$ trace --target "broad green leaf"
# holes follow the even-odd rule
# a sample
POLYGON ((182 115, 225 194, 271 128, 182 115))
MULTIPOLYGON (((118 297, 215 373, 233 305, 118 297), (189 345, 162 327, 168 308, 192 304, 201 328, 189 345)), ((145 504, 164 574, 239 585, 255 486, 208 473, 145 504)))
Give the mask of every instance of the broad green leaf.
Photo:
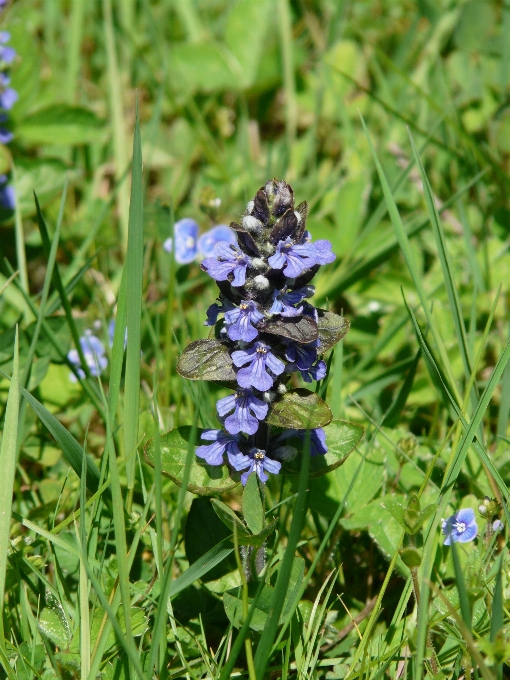
MULTIPOLYGON (((209 498, 194 498, 186 522, 184 533, 184 546, 187 559, 191 566, 222 541, 230 536, 230 531, 220 519, 209 498)), ((205 581, 215 580, 235 569, 235 560, 230 556, 201 576, 205 581)))
POLYGON ((312 318, 305 316, 297 318, 280 318, 260 324, 258 327, 261 331, 290 339, 301 344, 312 342, 318 338, 318 330, 315 322, 312 318))
POLYGON ((172 46, 171 53, 173 80, 174 87, 179 91, 192 93, 198 90, 206 92, 228 88, 236 89, 238 85, 238 79, 239 73, 234 74, 221 48, 212 42, 202 42, 200 43, 177 43, 172 46))
POLYGON ((328 406, 317 394, 305 389, 296 389, 288 392, 279 399, 271 404, 268 413, 266 420, 267 423, 276 427, 302 429, 310 429, 323 427, 332 421, 332 414, 328 406))
MULTIPOLYGON (((328 452, 324 455, 319 454, 311 457, 310 466, 310 477, 319 477, 326 474, 342 465, 350 454, 360 442, 364 433, 364 428, 360 425, 341 420, 333 420, 325 429, 328 452)), ((300 464, 298 456, 293 461, 287 461, 282 463, 283 467, 282 471, 292 474, 299 474, 300 464)), ((302 451, 304 447, 303 440, 299 439, 288 440, 291 445, 299 446, 302 451)))
POLYGON ((104 124, 93 111, 82 107, 70 106, 66 104, 53 104, 37 111, 22 120, 16 128, 16 136, 26 142, 38 144, 77 145, 84 144, 95 141, 103 135, 104 124))
POLYGON ((318 309, 319 320, 318 323, 318 336, 320 340, 320 345, 318 349, 318 354, 323 354, 337 343, 346 335, 350 328, 350 322, 345 318, 327 310, 318 309))
POLYGON ((179 374, 185 378, 193 380, 201 380, 236 381, 236 376, 231 357, 227 347, 221 342, 217 340, 207 339, 193 341, 185 349, 179 359, 177 365, 177 370, 179 374))
POLYGON ((56 646, 66 651, 71 644, 72 634, 61 604, 52 595, 47 595, 46 600, 47 605, 41 613, 38 623, 39 628, 56 646))
MULTIPOLYGON (((29 403, 42 422, 47 428, 55 439, 62 450, 67 461, 75 471, 77 475, 81 477, 82 471, 82 460, 84 453, 83 449, 72 435, 42 404, 25 389, 21 388, 23 396, 29 403)), ((94 493, 98 490, 99 478, 99 471, 92 461, 87 455, 87 488, 94 493)), ((107 489, 104 496, 109 497, 110 493, 107 489)))
POLYGON ((250 474, 243 491, 242 504, 243 515, 248 527, 253 534, 260 534, 264 527, 264 510, 258 484, 258 479, 256 474, 250 474))
MULTIPOLYGON (((188 426, 183 426, 169 431, 160 437, 161 464, 162 474, 169 477, 176 485, 181 486, 181 479, 186 460, 192 428, 188 426)), ((240 482, 230 478, 227 466, 209 466, 201 459, 195 458, 192 465, 189 481, 187 488, 190 492, 200 495, 206 495, 219 494, 236 486, 240 482)), ((154 439, 147 441, 144 452, 144 457, 148 464, 154 467, 154 458, 155 450, 154 439)), ((197 442, 203 430, 197 429, 197 442)))
POLYGON ((20 208, 23 216, 31 215, 36 212, 34 201, 33 192, 36 191, 41 205, 44 205, 62 191, 68 177, 70 182, 78 176, 78 171, 68 168, 61 160, 48 158, 20 158, 17 162, 17 196, 20 202, 20 208))

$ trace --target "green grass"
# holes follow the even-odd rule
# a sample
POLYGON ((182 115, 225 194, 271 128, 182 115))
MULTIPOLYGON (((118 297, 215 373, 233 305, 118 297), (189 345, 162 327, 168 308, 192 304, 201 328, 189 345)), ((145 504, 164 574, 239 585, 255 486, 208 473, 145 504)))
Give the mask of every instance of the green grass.
MULTIPOLYGON (((0 212, 0 471, 0 676, 18 680, 224 678, 344 679, 421 678, 443 677, 500 679, 509 675, 510 566, 507 547, 510 479, 509 257, 510 51, 505 36, 510 22, 509 3, 415 3, 270 0, 16 1, 0 14, 0 30, 9 30, 19 55, 10 72, 20 98, 9 114, 15 139, 0 155, 0 164, 17 188, 16 213, 0 212), (309 201, 308 227, 315 239, 329 238, 338 259, 316 275, 316 304, 348 317, 352 329, 326 358, 330 375, 317 389, 336 416, 364 426, 364 439, 341 467, 321 478, 310 479, 305 456, 299 476, 272 476, 263 493, 266 525, 275 521, 260 579, 246 583, 242 569, 244 528, 226 529, 210 503, 185 489, 194 469, 194 432, 215 423, 215 400, 227 393, 218 385, 181 379, 175 362, 188 342, 208 336, 202 320, 218 289, 196 264, 181 266, 161 247, 177 219, 193 217, 203 232, 215 224, 239 221, 247 201, 273 175, 292 183, 297 201, 309 201), (475 542, 442 547, 441 520, 462 507, 474 508, 480 532, 475 542), (383 504, 389 499, 406 506, 413 494, 436 510, 412 539, 383 504), (188 425, 192 435, 182 454, 179 487, 164 475, 166 431, 188 425), (107 347, 108 367, 98 379, 85 364, 78 337, 91 328, 107 347), (477 509, 485 495, 500 501, 505 530, 495 536, 477 509), (412 547, 422 560, 412 576, 400 550, 412 547), (66 357, 76 347, 86 370, 83 378, 66 357), (153 438, 154 468, 146 463, 143 448, 153 438), (116 319, 112 348, 106 326, 116 319)), ((232 511, 242 512, 240 486, 215 496, 232 511)), ((249 528, 262 521, 258 500, 249 528)))

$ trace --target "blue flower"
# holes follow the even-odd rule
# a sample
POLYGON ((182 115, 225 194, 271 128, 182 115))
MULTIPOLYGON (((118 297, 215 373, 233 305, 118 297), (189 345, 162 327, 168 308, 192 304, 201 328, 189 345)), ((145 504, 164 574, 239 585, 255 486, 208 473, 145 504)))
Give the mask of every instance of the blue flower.
POLYGON ((241 475, 241 480, 243 485, 246 485, 248 478, 251 473, 255 471, 261 481, 265 483, 268 478, 266 471, 273 474, 278 474, 281 468, 281 463, 277 461, 267 457, 266 452, 263 450, 254 448, 250 451, 249 458, 249 469, 241 475))
POLYGON ((262 420, 267 416, 268 405, 253 395, 252 391, 245 389, 238 389, 234 394, 221 399, 217 403, 217 411, 219 416, 223 417, 232 411, 235 412, 226 418, 224 424, 228 432, 232 434, 237 434, 242 431, 248 434, 253 434, 257 431, 259 424, 258 420, 262 420))
MULTIPOLYGON (((310 455, 313 457, 317 455, 325 455, 329 450, 326 444, 326 434, 323 428, 310 429, 310 455)), ((295 430, 297 429, 287 429, 276 439, 275 443, 278 444, 291 437, 298 437, 302 440, 305 441, 307 430, 303 429, 295 430)))
POLYGON ((9 41, 11 36, 8 31, 0 31, 0 61, 7 65, 11 64, 14 60, 16 56, 17 52, 11 47, 4 45, 9 41))
POLYGON ((215 226, 200 236, 198 240, 198 249, 203 257, 209 257, 214 255, 214 248, 217 243, 225 242, 231 245, 237 245, 237 239, 234 231, 224 224, 220 224, 215 226))
POLYGON ((318 240, 313 243, 316 255, 317 264, 324 265, 328 264, 332 262, 336 259, 336 255, 332 251, 332 247, 331 243, 327 240, 318 240))
MULTIPOLYGON (((94 377, 99 376, 108 364, 108 360, 105 354, 105 349, 102 342, 88 329, 80 339, 80 343, 83 354, 90 373, 94 377)), ((80 378, 85 379, 85 373, 81 366, 79 354, 76 349, 71 349, 67 356, 68 360, 77 367, 77 372, 80 378)), ((70 378, 74 383, 77 380, 75 374, 71 372, 70 378)))
POLYGON ((208 326, 213 326, 216 324, 219 314, 223 312, 224 310, 223 306, 215 303, 210 305, 206 312, 207 318, 203 325, 208 326))
POLYGON ((18 99, 18 95, 16 91, 12 88, 8 87, 10 83, 10 78, 4 73, 0 73, 0 108, 4 110, 10 110, 18 99))
POLYGON ((457 542, 464 543, 472 541, 476 537, 478 529, 473 509, 469 508, 465 508, 460 510, 449 518, 441 520, 442 532, 446 537, 443 545, 451 545, 452 542, 457 542))
POLYGON ((210 465, 222 465, 224 461, 223 455, 226 451, 230 464, 236 469, 244 469, 248 461, 248 457, 242 454, 238 444, 239 436, 227 434, 222 430, 207 429, 203 431, 200 439, 213 442, 212 444, 199 446, 196 450, 196 455, 204 459, 210 465))
POLYGON ((170 237, 163 244, 163 248, 168 252, 172 252, 174 239, 175 239, 175 261, 179 264, 188 264, 195 260, 198 252, 197 243, 199 228, 198 224, 193 220, 189 218, 184 218, 174 224, 174 238, 170 237))
MULTIPOLYGON (((327 367, 325 362, 321 360, 317 362, 312 366, 309 369, 301 370, 300 371, 302 377, 305 382, 310 383, 314 380, 317 381, 322 380, 325 376, 327 371, 327 367)), ((289 371, 291 366, 294 367, 295 365, 291 364, 287 364, 287 371, 289 371)))
POLYGON ((308 290, 304 288, 296 290, 289 290, 285 288, 280 291, 275 289, 273 293, 273 303, 269 311, 270 314, 279 314, 283 317, 297 317, 303 313, 303 306, 295 307, 298 304, 307 296, 308 290))
POLYGON ((301 275, 304 271, 314 266, 317 262, 315 248, 311 243, 307 242, 295 244, 289 236, 284 240, 280 240, 277 246, 277 252, 267 259, 269 264, 273 269, 283 269, 283 274, 290 278, 296 278, 301 275))
POLYGON ((6 175, 0 175, 0 204, 5 208, 9 210, 14 210, 15 206, 15 191, 13 186, 7 183, 8 179, 6 175))
MULTIPOLYGON (((0 143, 4 144, 8 144, 13 138, 13 133, 5 127, 0 127, 0 143)), ((4 123, 8 121, 8 117, 4 114, 0 114, 0 124, 4 123)))
POLYGON ((237 287, 244 286, 246 279, 246 271, 251 262, 250 258, 237 247, 224 241, 221 241, 214 246, 214 257, 208 257, 201 263, 201 268, 217 281, 227 281, 231 275, 233 275, 232 286, 237 287))
POLYGON ((225 314, 225 321, 227 328, 227 334, 231 340, 242 340, 246 342, 250 342, 256 338, 258 334, 258 330, 253 326, 263 320, 264 316, 258 311, 256 303, 253 301, 242 300, 239 306, 228 310, 225 314))
POLYGON ((317 359, 317 341, 305 344, 301 344, 286 340, 287 348, 285 354, 286 359, 294 366, 287 366, 287 372, 294 370, 307 371, 310 369, 317 359))
POLYGON ((270 389, 274 382, 274 378, 267 372, 267 368, 276 376, 282 374, 285 368, 285 364, 270 351, 271 347, 261 342, 256 342, 254 346, 247 350, 240 350, 232 353, 232 359, 236 367, 240 367, 249 364, 249 366, 240 370, 237 374, 237 381, 240 386, 245 388, 254 387, 262 392, 270 389))

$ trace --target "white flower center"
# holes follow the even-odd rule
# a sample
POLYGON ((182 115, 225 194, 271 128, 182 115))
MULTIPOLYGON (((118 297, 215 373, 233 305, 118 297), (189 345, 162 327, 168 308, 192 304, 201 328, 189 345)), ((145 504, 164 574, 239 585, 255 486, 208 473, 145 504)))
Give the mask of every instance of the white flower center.
POLYGON ((192 249, 195 245, 195 240, 192 236, 188 236, 185 242, 186 248, 192 249))
POLYGON ((462 522, 458 522, 453 525, 458 533, 463 533, 466 529, 466 524, 462 522))

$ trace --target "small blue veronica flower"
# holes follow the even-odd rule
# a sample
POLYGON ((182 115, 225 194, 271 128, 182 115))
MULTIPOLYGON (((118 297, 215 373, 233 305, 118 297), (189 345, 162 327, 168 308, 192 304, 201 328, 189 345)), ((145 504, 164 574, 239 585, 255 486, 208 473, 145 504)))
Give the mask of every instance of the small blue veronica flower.
POLYGON ((269 265, 274 269, 283 269, 283 274, 290 278, 297 278, 306 270, 312 268, 317 262, 316 252, 314 246, 308 242, 295 244, 291 238, 289 236, 284 240, 280 240, 277 246, 277 250, 275 254, 268 258, 269 265))
POLYGON ((16 91, 12 88, 8 87, 10 83, 10 78, 4 73, 0 73, 0 108, 4 110, 10 110, 18 99, 18 95, 16 91))
POLYGON ((237 376, 237 381, 240 386, 245 388, 254 387, 262 392, 270 389, 274 382, 274 378, 268 373, 267 369, 277 376, 284 372, 285 364, 270 351, 271 347, 261 342, 256 342, 255 345, 247 350, 241 350, 233 352, 231 356, 235 366, 239 367, 249 364, 249 366, 238 371, 237 376))
POLYGON ((229 280, 229 276, 233 274, 232 286, 239 287, 245 285, 247 268, 251 263, 251 259, 237 247, 224 241, 221 241, 214 246, 214 257, 209 257, 203 260, 201 264, 201 268, 217 281, 225 281, 229 280))
POLYGON ((195 260, 198 253, 197 242, 199 230, 198 224, 192 219, 188 218, 184 218, 174 224, 174 237, 169 237, 163 244, 163 249, 170 253, 174 248, 173 244, 175 239, 175 261, 179 264, 188 264, 195 260))
POLYGON ((264 316, 258 311, 256 303, 253 301, 242 300, 239 306, 225 312, 225 321, 228 335, 231 340, 242 340, 246 342, 250 342, 256 338, 258 334, 258 330, 254 326, 264 319, 264 316))
POLYGON ((1 205, 8 210, 14 210, 15 206, 15 191, 13 186, 7 183, 8 179, 6 175, 0 175, 0 205, 1 205))
POLYGON ((268 457, 267 456, 264 450, 254 448, 250 451, 249 458, 249 469, 241 475, 241 482, 245 486, 251 473, 255 471, 262 483, 265 483, 268 479, 266 471, 273 474, 278 474, 281 468, 281 463, 268 457))
POLYGON ((8 31, 0 31, 0 61, 7 65, 11 64, 14 60, 16 56, 17 52, 11 47, 5 44, 10 40, 11 36, 8 31))
POLYGON ((203 257, 209 257, 214 255, 214 248, 217 243, 224 242, 231 245, 237 245, 237 239, 234 231, 224 224, 220 224, 215 226, 200 236, 198 240, 198 250, 203 257))
POLYGON ((287 368, 288 371, 297 369, 301 371, 305 371, 309 370, 317 359, 317 341, 305 344, 301 344, 287 340, 289 341, 286 341, 287 347, 285 354, 286 359, 293 364, 292 368, 287 368))
MULTIPOLYGON (((108 360, 105 354, 105 349, 103 343, 88 329, 80 339, 80 343, 82 351, 91 375, 95 377, 99 376, 108 364, 108 360)), ((78 374, 83 380, 85 377, 85 373, 81 366, 80 358, 77 349, 71 349, 67 356, 68 360, 77 367, 78 374)), ((71 381, 75 382, 78 380, 73 372, 70 376, 71 381)))
POLYGON ((478 529, 473 509, 469 508, 465 508, 460 510, 449 518, 441 520, 442 533, 447 536, 443 545, 451 545, 452 542, 457 542, 464 543, 472 541, 476 537, 478 529))
POLYGON ((308 293, 307 289, 289 290, 285 288, 283 290, 279 291, 275 289, 273 293, 273 303, 269 311, 270 314, 279 314, 283 317, 297 317, 303 313, 303 306, 295 307, 298 304, 306 297, 308 293))
POLYGON ((222 418, 232 411, 235 412, 226 418, 224 424, 228 432, 232 434, 237 434, 241 432, 248 434, 254 434, 257 430, 259 426, 259 420, 263 420, 267 416, 268 405, 253 395, 251 391, 247 389, 239 389, 233 394, 219 400, 216 405, 218 414, 222 418))
POLYGON ((226 451, 230 463, 234 468, 240 470, 244 469, 249 462, 249 458, 242 453, 238 445, 239 435, 234 435, 228 434, 221 430, 208 429, 203 431, 200 439, 213 442, 212 444, 199 446, 196 450, 196 455, 204 459, 211 466, 222 465, 224 461, 223 456, 226 451))

